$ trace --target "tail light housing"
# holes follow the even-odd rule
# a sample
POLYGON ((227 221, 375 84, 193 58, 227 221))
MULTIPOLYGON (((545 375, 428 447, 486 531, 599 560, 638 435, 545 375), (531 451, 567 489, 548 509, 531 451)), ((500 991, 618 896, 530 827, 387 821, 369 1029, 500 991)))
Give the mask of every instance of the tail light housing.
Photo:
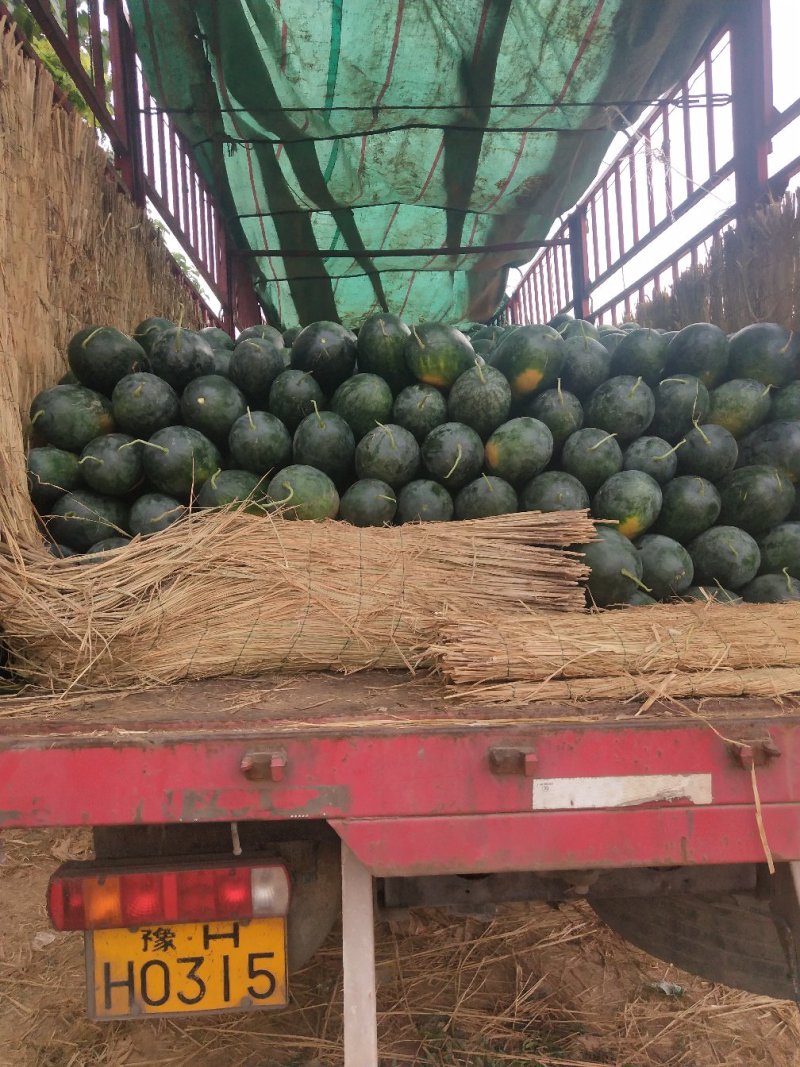
POLYGON ((48 887, 47 900, 49 916, 54 929, 66 931, 142 926, 160 923, 204 922, 284 916, 289 912, 290 880, 286 867, 280 863, 219 861, 201 864, 161 866, 126 866, 64 865, 53 874, 48 887))

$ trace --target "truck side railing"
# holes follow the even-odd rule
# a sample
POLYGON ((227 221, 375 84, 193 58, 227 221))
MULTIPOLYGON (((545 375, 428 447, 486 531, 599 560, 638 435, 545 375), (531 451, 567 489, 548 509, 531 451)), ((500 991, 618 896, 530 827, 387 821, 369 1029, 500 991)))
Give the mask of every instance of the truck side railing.
POLYGON ((616 322, 630 316, 638 302, 676 281, 681 271, 700 263, 713 239, 770 193, 780 196, 790 178, 800 171, 800 155, 770 175, 768 157, 772 140, 791 126, 800 130, 800 97, 781 113, 772 108, 770 0, 734 4, 729 22, 706 44, 689 75, 645 115, 620 151, 552 236, 569 241, 569 254, 564 246, 548 247, 536 257, 497 318, 512 323, 546 322, 560 312, 572 311, 577 317, 616 322), (654 264, 658 240, 675 249, 654 264))
MULTIPOLYGON (((26 5, 80 93, 113 151, 113 165, 122 184, 134 201, 144 208, 149 202, 163 220, 222 307, 220 321, 226 329, 261 321, 263 316, 249 277, 229 247, 224 220, 215 196, 198 169, 187 142, 168 115, 157 110, 141 68, 124 0, 104 0, 101 12, 101 0, 63 0, 64 26, 47 0, 26 0, 26 5), (88 14, 88 33, 80 34, 79 11, 88 14)), ((175 262, 175 267, 206 322, 217 322, 217 317, 175 262)), ((0 15, 8 13, 0 1, 0 15)), ((37 58, 29 47, 27 53, 37 58)))

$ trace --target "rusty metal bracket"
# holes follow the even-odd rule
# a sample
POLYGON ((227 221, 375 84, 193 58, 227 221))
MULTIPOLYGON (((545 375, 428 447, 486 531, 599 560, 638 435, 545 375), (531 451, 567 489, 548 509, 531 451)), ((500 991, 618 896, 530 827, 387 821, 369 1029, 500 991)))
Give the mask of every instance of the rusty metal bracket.
POLYGON ((488 759, 490 770, 497 775, 522 775, 526 777, 534 777, 538 768, 538 756, 533 748, 491 747, 488 752, 488 759))
POLYGON ((734 759, 739 765, 748 770, 752 767, 762 767, 781 755, 781 751, 772 739, 768 738, 747 743, 729 742, 728 747, 734 759))
POLYGON ((247 752, 243 757, 240 763, 240 770, 247 779, 253 781, 268 781, 279 782, 283 780, 288 766, 288 760, 284 751, 277 750, 264 752, 247 752))

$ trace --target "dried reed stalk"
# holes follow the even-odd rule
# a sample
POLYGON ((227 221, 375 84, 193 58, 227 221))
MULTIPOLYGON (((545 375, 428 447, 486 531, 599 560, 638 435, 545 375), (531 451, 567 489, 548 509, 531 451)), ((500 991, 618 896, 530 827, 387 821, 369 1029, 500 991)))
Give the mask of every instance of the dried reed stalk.
POLYGON ((129 331, 146 316, 158 314, 196 324, 193 303, 171 269, 170 259, 157 231, 126 194, 121 194, 93 130, 78 115, 53 104, 53 82, 48 73, 25 58, 0 17, 0 476, 5 504, 1 518, 3 535, 30 539, 35 531, 26 487, 23 433, 31 400, 38 391, 55 383, 66 370, 65 353, 68 339, 76 330, 92 322, 109 322, 129 331))
POLYGON ((775 321, 794 331, 800 330, 800 197, 797 192, 789 192, 781 199, 770 202, 711 241, 706 262, 681 274, 671 289, 654 294, 651 300, 640 302, 636 310, 636 317, 643 325, 667 329, 679 329, 689 323, 701 321, 714 322, 730 334, 755 321, 775 321))
POLYGON ((587 571, 578 556, 544 545, 580 543, 592 537, 593 527, 585 513, 519 514, 469 522, 362 530, 344 523, 296 522, 224 512, 195 514, 148 541, 138 541, 107 558, 53 561, 40 545, 34 550, 20 545, 0 563, 0 600, 4 605, 4 634, 17 676, 48 689, 142 686, 226 674, 250 674, 265 671, 351 670, 366 667, 413 667, 433 641, 440 616, 514 611, 523 605, 576 610, 584 604, 579 582, 587 571))
POLYGON ((557 703, 577 703, 613 700, 645 701, 648 705, 655 702, 686 698, 727 698, 747 696, 776 699, 800 692, 800 668, 727 669, 722 667, 711 670, 699 670, 691 673, 649 674, 624 674, 602 677, 547 681, 520 681, 452 686, 446 698, 473 704, 522 704, 534 702, 557 703))
POLYGON ((461 685, 505 680, 536 681, 612 678, 628 674, 640 675, 701 672, 719 668, 730 670, 775 667, 800 667, 800 606, 793 604, 745 604, 732 606, 712 602, 632 608, 616 612, 586 612, 574 618, 538 611, 470 620, 446 619, 441 626, 442 642, 432 650, 442 674, 451 682, 461 685))

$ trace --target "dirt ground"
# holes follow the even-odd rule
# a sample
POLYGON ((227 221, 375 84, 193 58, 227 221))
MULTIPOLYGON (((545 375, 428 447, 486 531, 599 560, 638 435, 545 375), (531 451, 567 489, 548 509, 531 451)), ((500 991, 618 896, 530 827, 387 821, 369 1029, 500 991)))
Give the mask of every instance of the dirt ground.
MULTIPOLYGON (((435 911, 419 911, 403 923, 381 926, 378 932, 380 1035, 383 1067, 417 1064, 427 1067, 589 1067, 600 1063, 617 1067, 796 1067, 800 1058, 800 1018, 795 1006, 715 986, 682 973, 631 948, 598 923, 586 906, 507 906, 491 921, 449 917, 435 911)), ((44 908, 46 880, 59 861, 88 856, 89 836, 81 831, 7 831, 0 839, 4 852, 0 873, 0 1067, 279 1067, 338 1067, 341 1063, 341 961, 335 935, 314 963, 292 981, 292 1005, 286 1012, 217 1016, 176 1021, 94 1024, 85 1017, 82 937, 50 931, 44 908)))

